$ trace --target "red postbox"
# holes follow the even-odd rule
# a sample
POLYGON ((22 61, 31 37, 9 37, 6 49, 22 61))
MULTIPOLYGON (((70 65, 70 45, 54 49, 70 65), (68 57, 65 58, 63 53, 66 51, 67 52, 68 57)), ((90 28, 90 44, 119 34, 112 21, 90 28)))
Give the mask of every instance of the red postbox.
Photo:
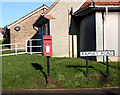
POLYGON ((46 56, 52 56, 52 36, 43 36, 43 55, 46 56))

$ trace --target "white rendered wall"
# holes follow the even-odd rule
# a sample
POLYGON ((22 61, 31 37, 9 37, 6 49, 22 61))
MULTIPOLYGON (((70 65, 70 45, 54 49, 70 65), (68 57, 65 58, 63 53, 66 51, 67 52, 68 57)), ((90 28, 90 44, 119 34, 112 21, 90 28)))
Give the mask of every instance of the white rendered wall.
MULTIPOLYGON (((106 45, 106 50, 115 50, 115 56, 113 57, 109 57, 109 61, 118 61, 118 12, 108 12, 107 17, 106 15, 105 30, 105 36, 106 40, 105 38, 106 43, 105 41, 106 45)), ((96 49, 99 50, 103 50, 103 28, 102 13, 100 12, 96 12, 96 49)), ((99 61, 102 61, 103 59, 103 57, 97 57, 98 62, 99 61)))
MULTIPOLYGON (((70 25, 70 14, 68 13, 68 9, 70 13, 71 8, 72 6, 74 10, 75 9, 80 5, 82 1, 82 0, 81 1, 81 2, 63 2, 63 0, 62 0, 47 14, 50 15, 51 15, 56 19, 50 20, 50 34, 51 34, 53 39, 52 41, 53 45, 52 43, 53 49, 53 56, 56 57, 69 57, 69 26, 71 26, 67 24, 69 23, 70 25), (69 18, 68 20, 68 16, 69 14, 69 18)), ((76 47, 77 43, 76 45, 77 41, 76 36, 74 36, 74 50, 75 48, 74 53, 75 53, 74 56, 75 57, 77 56, 77 48, 76 49, 77 45, 76 47)), ((70 37, 70 57, 72 57, 72 45, 71 41, 72 43, 71 34, 70 37)))

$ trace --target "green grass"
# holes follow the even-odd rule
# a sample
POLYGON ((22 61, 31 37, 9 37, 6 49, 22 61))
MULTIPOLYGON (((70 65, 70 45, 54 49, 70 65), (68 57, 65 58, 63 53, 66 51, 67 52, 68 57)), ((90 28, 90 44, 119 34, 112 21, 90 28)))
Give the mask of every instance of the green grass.
POLYGON ((46 84, 45 75, 46 77, 47 71, 46 57, 44 57, 37 55, 32 55, 24 54, 26 55, 22 55, 12 56, 2 57, 2 75, 3 75, 2 79, 2 83, 3 89, 31 89, 50 88, 69 88, 67 89, 76 88, 85 88, 94 87, 92 88, 101 87, 110 87, 119 86, 119 76, 120 68, 118 65, 120 62, 115 62, 117 63, 111 62, 110 61, 109 72, 109 76, 108 78, 104 77, 106 74, 106 65, 104 64, 92 61, 89 61, 89 76, 88 80, 85 76, 86 72, 86 67, 85 69, 86 64, 84 59, 76 58, 50 58, 50 70, 51 84, 49 85, 46 84))
POLYGON ((0 40, 0 46, 2 44, 2 40, 0 40))
MULTIPOLYGON (((11 54, 16 52, 14 51, 6 50, 8 51, 3 51, 2 54, 11 54)), ((17 51, 17 53, 26 52, 24 51, 17 51)))

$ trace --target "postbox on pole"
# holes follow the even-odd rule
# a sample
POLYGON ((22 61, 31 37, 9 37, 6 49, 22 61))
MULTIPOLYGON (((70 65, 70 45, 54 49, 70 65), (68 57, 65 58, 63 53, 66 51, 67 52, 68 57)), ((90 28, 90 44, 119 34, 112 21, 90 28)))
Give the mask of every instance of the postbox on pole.
POLYGON ((47 83, 50 84, 50 63, 49 60, 51 55, 52 57, 52 36, 43 36, 43 56, 46 56, 47 60, 47 83))

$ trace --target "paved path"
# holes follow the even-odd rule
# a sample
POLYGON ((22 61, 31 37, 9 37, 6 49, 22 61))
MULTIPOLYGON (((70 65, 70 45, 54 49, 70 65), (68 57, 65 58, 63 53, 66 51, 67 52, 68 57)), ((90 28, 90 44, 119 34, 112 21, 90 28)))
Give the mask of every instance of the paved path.
POLYGON ((82 89, 70 89, 72 90, 64 89, 45 89, 33 90, 35 89, 31 90, 21 90, 23 91, 18 90, 20 91, 16 90, 17 91, 9 90, 3 90, 3 94, 1 95, 120 95, 120 88, 108 88, 98 89, 100 88, 95 89, 91 88, 92 89, 86 89, 80 88, 82 89))

